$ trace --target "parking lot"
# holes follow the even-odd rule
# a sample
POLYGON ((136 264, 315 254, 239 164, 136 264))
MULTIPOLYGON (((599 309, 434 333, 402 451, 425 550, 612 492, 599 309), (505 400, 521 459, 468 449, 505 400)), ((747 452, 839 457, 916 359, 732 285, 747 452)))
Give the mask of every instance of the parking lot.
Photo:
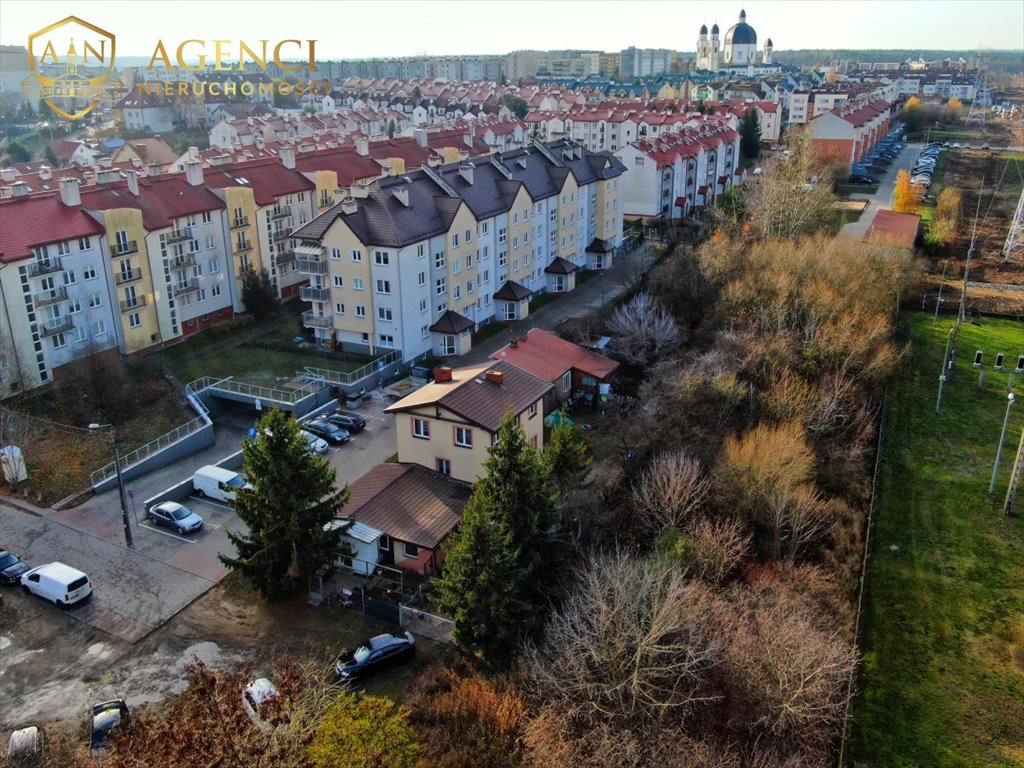
MULTIPOLYGON (((143 503, 146 498, 191 477, 195 469, 220 457, 190 457, 159 471, 160 486, 146 476, 130 483, 133 498, 127 501, 135 546, 126 547, 118 493, 113 491, 98 495, 79 507, 38 515, 4 504, 0 506, 0 530, 4 531, 1 546, 18 554, 31 565, 58 560, 88 572, 94 584, 95 596, 86 604, 67 613, 86 624, 130 642, 136 642, 224 578, 228 571, 217 555, 234 553, 226 532, 241 529, 241 523, 229 506, 213 500, 189 497, 180 501, 205 519, 203 529, 184 535, 147 521, 143 503)), ((336 469, 338 484, 351 483, 376 464, 385 460, 397 451, 392 417, 381 413, 388 401, 368 403, 360 412, 367 421, 367 429, 353 436, 348 444, 331 447, 325 456, 336 469)), ((232 442, 218 444, 225 455, 239 450, 242 423, 229 425, 232 442)))

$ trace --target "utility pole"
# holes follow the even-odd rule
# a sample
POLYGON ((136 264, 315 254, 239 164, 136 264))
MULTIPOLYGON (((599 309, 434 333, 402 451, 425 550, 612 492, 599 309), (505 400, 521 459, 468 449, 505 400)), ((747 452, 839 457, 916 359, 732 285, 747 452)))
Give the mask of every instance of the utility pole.
POLYGON ((1011 258, 1024 252, 1024 191, 1023 189, 1013 218, 1003 250, 1003 261, 1008 262, 1011 258))
POLYGON ((1022 431, 1021 439, 1019 444, 1013 469, 1003 508, 1004 515, 1010 516, 1013 513, 1017 490, 1024 476, 1024 431, 1022 431))
POLYGON ((988 492, 990 496, 994 493, 1004 441, 1008 427, 1012 408, 1015 400, 1015 394, 1010 392, 1007 399, 1008 401, 1001 433, 997 447, 997 451, 992 475, 988 492))
POLYGON ((944 353, 942 367, 940 372, 938 393, 935 410, 936 414, 940 414, 944 386, 947 380, 947 359, 949 355, 951 341, 956 328, 950 328, 947 338, 946 347, 944 353))
POLYGON ((933 325, 937 322, 939 311, 941 304, 944 285, 949 264, 948 260, 945 261, 938 294, 933 321, 933 325))

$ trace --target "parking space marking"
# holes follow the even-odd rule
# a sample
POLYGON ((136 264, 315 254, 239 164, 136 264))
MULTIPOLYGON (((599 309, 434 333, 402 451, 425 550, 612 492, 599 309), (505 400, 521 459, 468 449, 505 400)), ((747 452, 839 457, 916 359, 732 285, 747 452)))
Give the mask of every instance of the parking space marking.
POLYGON ((234 509, 228 505, 223 504, 212 500, 208 497, 189 496, 189 498, 204 504, 219 508, 224 509, 230 512, 234 512, 234 509))
POLYGON ((188 543, 197 543, 198 539, 189 539, 179 535, 174 534, 168 531, 164 531, 157 528, 156 527, 146 523, 139 523, 139 527, 147 529, 188 543))

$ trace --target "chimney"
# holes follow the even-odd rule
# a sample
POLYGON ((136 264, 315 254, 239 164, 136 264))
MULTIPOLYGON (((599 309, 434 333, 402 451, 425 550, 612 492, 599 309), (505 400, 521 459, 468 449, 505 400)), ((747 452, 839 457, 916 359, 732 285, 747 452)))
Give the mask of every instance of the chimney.
POLYGON ((39 175, 41 180, 48 180, 52 178, 52 170, 49 166, 43 165, 39 169, 39 175))
POLYGON ((99 158, 99 163, 102 168, 112 168, 112 158, 108 156, 104 156, 99 158))
POLYGON ((114 169, 110 169, 106 170, 101 170, 97 175, 97 183, 104 184, 115 182, 120 180, 121 176, 119 171, 114 169))
POLYGON ((15 168, 4 168, 0 170, 0 180, 6 183, 10 183, 15 181, 17 177, 17 172, 15 168))
POLYGON ((369 141, 367 137, 363 136, 355 137, 355 148, 358 155, 364 156, 368 156, 369 152, 369 141))
POLYGON ((428 144, 428 135, 426 129, 417 128, 413 130, 413 136, 417 145, 425 148, 428 144))
POLYGON ((230 154, 225 154, 209 158, 209 166, 218 166, 228 164, 234 160, 230 154))
POLYGON ((265 140, 262 134, 257 134, 255 138, 255 146, 259 149, 263 149, 265 145, 265 140))
POLYGON ((471 122, 468 129, 468 130, 464 135, 464 142, 468 148, 472 149, 474 145, 475 137, 475 127, 471 122))
POLYGON ((150 177, 155 177, 161 175, 161 165, 156 163, 150 164, 147 168, 147 175, 150 177))
POLYGON ((188 158, 194 161, 199 159, 199 152, 198 148, 194 146, 190 146, 188 149, 188 158))
POLYGON ((204 182, 204 176, 202 164, 193 160, 185 163, 185 171, 186 179, 189 185, 196 187, 202 186, 204 182))
POLYGON ((248 118, 247 116, 247 124, 251 127, 254 123, 253 117, 249 116, 248 118))
POLYGON ((499 386, 503 385, 504 381, 503 373, 501 371, 493 370, 488 370, 485 375, 486 380, 491 382, 499 386))
POLYGON ((18 181, 11 184, 10 189, 13 197, 18 198, 26 196, 29 194, 29 188, 27 184, 20 181, 18 181))
POLYGON ((351 215, 356 213, 358 209, 357 203, 353 197, 349 196, 341 199, 342 212, 347 215, 351 215))
POLYGON ((435 383, 439 383, 453 380, 452 372, 452 369, 449 367, 436 367, 434 370, 434 379, 435 383))
POLYGON ((467 151, 460 149, 458 152, 458 159, 460 163, 464 163, 469 159, 470 155, 467 151))
POLYGON ((295 150, 294 146, 285 145, 280 147, 279 154, 283 166, 288 169, 295 169, 295 150))
POLYGON ((337 149, 339 145, 337 141, 332 139, 325 142, 326 147, 330 149, 337 149))
POLYGON ((139 188, 137 175, 135 171, 127 171, 127 183, 130 193, 135 196, 139 196, 139 188))
POLYGON ((460 176, 470 185, 472 185, 474 181, 474 166, 470 163, 464 163, 459 165, 458 171, 460 176))
POLYGON ((316 145, 313 143, 305 143, 298 146, 299 152, 308 152, 312 151, 316 149, 316 145))
POLYGON ((409 207, 410 204, 408 187, 404 185, 402 186, 396 186, 393 190, 394 197, 405 207, 409 207))
POLYGON ((427 163, 428 167, 434 168, 439 166, 443 164, 443 158, 437 155, 430 155, 427 159, 427 163))
POLYGON ((354 180, 351 189, 351 195, 355 198, 365 199, 369 197, 369 183, 364 180, 354 180))

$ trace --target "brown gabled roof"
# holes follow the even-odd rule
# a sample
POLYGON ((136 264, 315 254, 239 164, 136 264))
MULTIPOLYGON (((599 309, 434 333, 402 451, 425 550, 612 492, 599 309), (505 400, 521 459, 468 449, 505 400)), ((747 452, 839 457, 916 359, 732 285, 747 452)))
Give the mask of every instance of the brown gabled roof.
POLYGON ((546 395, 552 388, 551 384, 505 361, 496 361, 452 370, 452 380, 430 383, 388 407, 385 412, 400 412, 426 405, 438 405, 474 424, 492 433, 497 432, 503 415, 510 409, 515 414, 521 413, 546 395), (503 381, 500 385, 486 378, 487 371, 501 372, 503 381))
POLYGON ((551 274, 563 274, 567 275, 579 269, 577 265, 561 257, 555 257, 549 265, 543 271, 551 274))
POLYGON ((531 296, 535 292, 516 282, 508 279, 502 286, 493 296, 496 300, 515 301, 520 301, 531 296))
POLYGON ((350 485, 351 497, 344 510, 346 515, 361 523, 374 527, 395 539, 429 549, 436 549, 459 523, 462 511, 471 496, 471 486, 418 466, 409 464, 382 464, 375 467, 350 485))
POLYGON ((912 249, 917 239, 921 218, 918 214, 896 212, 884 209, 877 211, 863 238, 863 242, 890 247, 912 249))
POLYGON ((473 321, 458 313, 452 310, 447 310, 434 324, 430 326, 429 331, 448 334, 460 334, 466 330, 472 329, 475 325, 473 321))
POLYGON ((619 363, 560 337, 546 330, 534 328, 518 341, 516 346, 507 345, 493 354, 492 359, 508 362, 546 381, 554 383, 568 370, 573 368, 602 382, 619 367, 619 363))

